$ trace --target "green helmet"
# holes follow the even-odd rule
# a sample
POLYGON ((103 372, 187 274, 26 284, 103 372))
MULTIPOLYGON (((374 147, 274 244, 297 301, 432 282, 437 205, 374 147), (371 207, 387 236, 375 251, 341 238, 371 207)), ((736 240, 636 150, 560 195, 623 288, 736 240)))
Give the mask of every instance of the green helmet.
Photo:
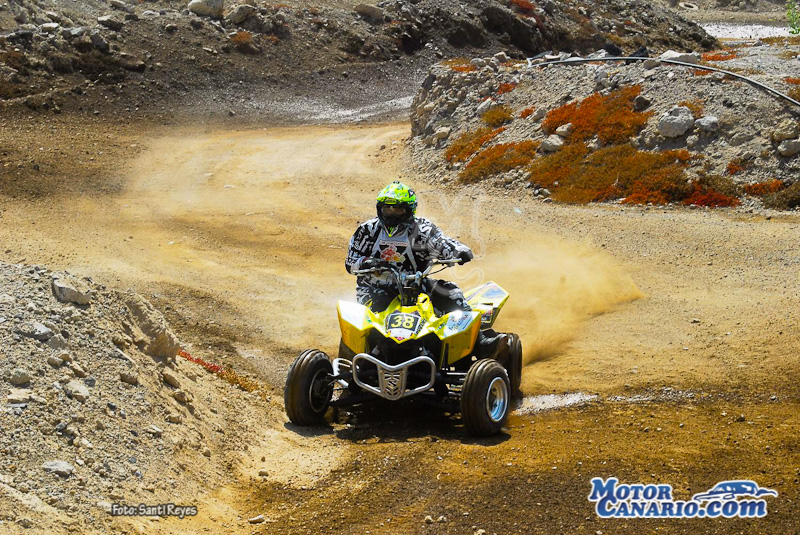
POLYGON ((376 206, 378 218, 387 228, 391 228, 395 227, 401 223, 410 219, 415 215, 417 206, 417 200, 416 193, 406 185, 398 181, 394 181, 379 192, 376 206))

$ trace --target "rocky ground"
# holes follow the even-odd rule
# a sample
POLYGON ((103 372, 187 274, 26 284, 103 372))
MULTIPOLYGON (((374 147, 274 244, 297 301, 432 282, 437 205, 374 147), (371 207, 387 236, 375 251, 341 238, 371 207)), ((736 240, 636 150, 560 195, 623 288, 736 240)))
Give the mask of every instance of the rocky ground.
MULTIPOLYGON (((469 170, 494 148, 532 141, 538 148, 537 153, 505 166, 494 168, 473 179, 501 187, 525 187, 539 198, 547 198, 552 192, 540 184, 548 177, 535 174, 540 164, 571 145, 573 122, 584 121, 588 112, 579 108, 559 125, 548 127, 548 118, 571 105, 578 106, 592 94, 612 97, 631 91, 626 107, 643 120, 641 125, 613 142, 591 134, 586 138, 587 160, 599 149, 621 143, 654 154, 684 149, 689 159, 684 179, 695 183, 714 176, 738 186, 779 180, 784 187, 795 184, 800 168, 800 132, 798 120, 800 107, 739 79, 721 73, 659 63, 656 58, 627 65, 619 62, 537 67, 537 62, 568 58, 567 54, 554 54, 528 64, 509 60, 502 55, 491 58, 476 58, 464 65, 442 65, 434 67, 412 106, 413 146, 418 166, 436 183, 463 182, 469 170), (482 128, 494 129, 491 137, 467 155, 453 155, 453 149, 482 128), (505 113, 498 122, 490 124, 494 115, 505 113)), ((727 70, 745 76, 797 98, 800 69, 800 47, 790 39, 779 39, 735 44, 723 51, 698 54, 663 53, 660 57, 727 70)), ((759 196, 744 196, 746 210, 763 205, 759 196)), ((596 127, 600 129, 621 120, 609 112, 596 127)), ((588 56, 602 59, 606 50, 588 56)))
POLYGON ((472 0, 455 12, 442 0, 398 1, 355 7, 338 3, 225 4, 220 12, 199 1, 189 10, 181 2, 88 2, 79 9, 70 1, 10 0, 0 5, 0 97, 4 110, 21 106, 49 113, 111 114, 122 118, 152 116, 164 120, 176 113, 213 117, 242 114, 258 117, 277 116, 282 120, 325 119, 320 109, 372 105, 414 95, 405 80, 421 79, 427 66, 437 59, 503 50, 518 58, 551 49, 587 51, 611 43, 633 50, 645 43, 656 48, 706 49, 715 43, 702 29, 665 9, 643 2, 636 4, 609 1, 578 8, 559 0, 553 0, 540 4, 472 0))
POLYGON ((5 430, 0 437, 0 485, 5 505, 0 521, 39 532, 84 531, 90 529, 109 529, 111 503, 173 502, 184 494, 187 477, 205 487, 223 479, 224 471, 232 469, 235 453, 227 454, 226 435, 252 436, 253 428, 247 425, 247 417, 254 412, 268 415, 258 397, 222 382, 202 367, 176 355, 181 344, 160 313, 141 295, 113 290, 93 281, 31 265, 0 264, 0 368, 2 405, 0 427, 5 430), (233 410, 238 418, 225 423, 233 410))

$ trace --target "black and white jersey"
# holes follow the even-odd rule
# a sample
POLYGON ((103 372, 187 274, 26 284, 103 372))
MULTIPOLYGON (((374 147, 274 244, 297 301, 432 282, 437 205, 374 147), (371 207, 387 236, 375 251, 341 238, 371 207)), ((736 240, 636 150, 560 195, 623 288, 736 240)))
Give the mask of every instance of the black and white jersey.
MULTIPOLYGON (((391 236, 377 217, 361 224, 356 230, 350 241, 345 266, 349 274, 358 269, 365 258, 379 258, 391 263, 406 272, 424 271, 432 260, 456 258, 458 252, 470 249, 456 240, 445 236, 437 226, 425 218, 415 218, 396 227, 391 236)), ((394 291, 391 280, 386 276, 371 274, 358 276, 357 283, 360 295, 368 287, 388 288, 394 291)))

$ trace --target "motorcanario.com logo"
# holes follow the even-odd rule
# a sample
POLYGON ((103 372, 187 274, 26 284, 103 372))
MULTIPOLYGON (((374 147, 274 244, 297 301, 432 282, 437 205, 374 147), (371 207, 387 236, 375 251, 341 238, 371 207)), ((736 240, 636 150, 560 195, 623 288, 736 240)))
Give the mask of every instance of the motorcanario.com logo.
POLYGON ((767 503, 764 498, 768 496, 778 497, 777 491, 760 487, 755 482, 748 480, 724 481, 717 484, 706 492, 696 494, 688 501, 674 500, 672 493, 672 486, 667 484, 620 484, 617 478, 612 477, 605 480, 596 477, 591 480, 592 487, 588 498, 590 502, 594 502, 597 515, 603 518, 755 518, 767 516, 767 503))

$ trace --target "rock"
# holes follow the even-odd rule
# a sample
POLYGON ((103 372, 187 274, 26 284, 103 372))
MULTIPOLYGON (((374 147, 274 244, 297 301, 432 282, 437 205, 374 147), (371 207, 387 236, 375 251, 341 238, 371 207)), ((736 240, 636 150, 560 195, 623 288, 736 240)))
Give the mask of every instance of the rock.
POLYGON ((224 0, 191 0, 188 5, 188 10, 193 13, 199 16, 204 16, 214 18, 222 18, 224 7, 224 0))
POLYGON ((771 138, 774 142, 779 143, 783 141, 797 137, 798 133, 798 125, 796 121, 792 120, 785 120, 778 125, 778 127, 771 133, 771 138))
POLYGON ((265 477, 269 476, 269 472, 267 469, 263 468, 261 469, 259 469, 258 474, 259 477, 265 477))
POLYGON ((73 466, 66 461, 56 460, 51 460, 43 463, 42 467, 46 472, 53 473, 62 477, 66 478, 70 476, 75 470, 73 466))
POLYGON ((699 142, 699 137, 696 135, 691 135, 687 137, 686 144, 688 148, 692 148, 696 147, 699 142))
POLYGON ((13 304, 16 300, 14 297, 8 294, 4 294, 0 295, 0 305, 11 304, 13 304))
POLYGON ((171 370, 165 369, 162 373, 162 378, 165 383, 175 388, 180 389, 180 383, 176 375, 171 370))
POLYGON ((108 42, 97 32, 93 32, 89 37, 91 42, 93 46, 102 52, 108 52, 109 48, 108 42))
POLYGON ((660 66, 661 62, 660 61, 656 59, 650 58, 650 59, 643 60, 642 65, 645 70, 651 70, 660 66))
POLYGON ((693 127, 695 120, 691 110, 684 106, 675 106, 668 112, 663 115, 660 119, 657 127, 660 134, 668 138, 675 138, 683 135, 693 127))
POLYGON ((111 16, 107 15, 108 16, 102 16, 97 19, 97 22, 101 25, 110 29, 117 32, 121 30, 124 26, 124 22, 116 19, 111 16))
POLYGON ((29 332, 29 336, 39 341, 43 341, 45 342, 54 336, 54 332, 49 328, 43 324, 38 322, 34 322, 30 331, 29 332))
POLYGON ((256 524, 265 522, 265 518, 263 514, 262 514, 255 517, 249 519, 248 522, 251 524, 256 524))
POLYGON ((166 24, 164 28, 166 32, 171 33, 178 31, 178 26, 174 24, 166 24))
POLYGON ((442 515, 437 518, 437 523, 445 523, 447 522, 447 518, 443 515, 442 515))
POLYGON ((719 122, 717 116, 705 116, 696 120, 694 124, 696 128, 703 132, 709 132, 709 133, 718 131, 719 127, 719 122))
POLYGON ((202 451, 202 455, 208 458, 212 457, 211 456, 211 451, 208 447, 204 447, 202 451))
POLYGON ((557 135, 550 135, 541 142, 540 149, 544 152, 555 152, 559 150, 563 147, 564 143, 563 138, 557 135))
POLYGON ((59 301, 72 303, 80 305, 85 305, 90 304, 92 292, 75 281, 71 281, 61 278, 54 278, 52 284, 54 295, 59 301))
POLYGON ((643 111, 648 108, 651 104, 651 100, 645 96, 641 95, 637 95, 639 96, 635 97, 633 102, 634 110, 639 112, 643 111))
POLYGON ((162 436, 163 431, 158 427, 154 425, 150 425, 145 429, 145 433, 146 432, 157 438, 162 436))
POLYGON ((120 380, 125 383, 132 385, 138 385, 138 375, 134 372, 120 372, 120 380))
POLYGON ((232 24, 240 24, 244 22, 256 12, 256 7, 252 5, 246 4, 240 4, 233 9, 227 16, 226 21, 232 24))
POLYGON ((793 140, 786 140, 781 142, 778 147, 778 151, 781 156, 787 157, 791 157, 797 155, 800 151, 800 139, 795 139, 793 140))
POLYGON ((729 142, 730 146, 739 146, 750 141, 754 137, 752 133, 740 131, 733 135, 729 142))
POLYGON ((88 399, 89 395, 89 391, 87 387, 81 382, 77 380, 72 380, 64 386, 64 390, 67 395, 75 399, 80 402, 84 402, 88 399))
POLYGON ((42 32, 52 34, 57 32, 60 27, 60 24, 56 22, 53 22, 49 23, 41 24, 40 29, 42 32))
POLYGON ((562 137, 567 138, 571 133, 573 129, 572 123, 566 123, 566 124, 559 126, 555 131, 556 134, 562 137))
POLYGON ((182 418, 179 414, 173 413, 172 413, 167 416, 166 421, 170 423, 178 424, 182 422, 182 418))
POLYGON ((74 362, 69 365, 69 367, 77 377, 82 378, 88 377, 87 376, 87 374, 79 364, 75 362, 74 362))
POLYGON ((71 354, 67 351, 57 351, 53 353, 53 355, 58 358, 65 362, 71 362, 74 360, 71 354))
POLYGON ((24 404, 29 402, 31 397, 30 393, 25 390, 15 389, 11 389, 7 397, 7 403, 12 404, 24 404))
POLYGON ((64 361, 56 356, 52 355, 47 358, 47 363, 51 366, 55 368, 58 368, 62 366, 64 361))
POLYGON ((438 129, 434 132, 433 137, 438 140, 444 139, 448 138, 451 132, 451 128, 443 127, 438 129))
POLYGON ((669 60, 692 64, 695 65, 699 64, 701 59, 699 54, 695 52, 687 53, 683 53, 672 50, 668 50, 662 54, 658 59, 665 60, 669 60))
POLYGON ((373 5, 365 4, 359 4, 354 7, 355 12, 365 18, 370 19, 374 21, 380 22, 384 20, 385 14, 384 10, 381 8, 373 5))
POLYGON ((494 101, 490 98, 488 98, 479 105, 476 109, 476 114, 481 115, 487 111, 494 105, 494 101))
POLYGON ((134 13, 134 7, 126 3, 121 0, 110 0, 110 5, 115 8, 124 11, 128 13, 134 13))
POLYGON ((12 374, 9 379, 10 383, 15 386, 21 386, 29 383, 31 378, 29 373, 26 369, 18 368, 13 370, 12 374))
POLYGON ((504 63, 508 62, 509 58, 505 52, 499 52, 495 54, 494 54, 493 58, 497 60, 500 63, 504 63))
POLYGON ((487 64, 485 60, 481 58, 473 58, 470 62, 470 64, 474 66, 479 69, 480 69, 486 66, 487 64))
POLYGON ((174 399, 180 403, 184 404, 188 402, 192 401, 192 396, 184 390, 178 390, 174 391, 172 395, 174 399))
POLYGON ((56 334, 56 335, 52 337, 47 341, 47 345, 53 349, 65 349, 68 347, 68 343, 66 339, 60 334, 56 334))
POLYGON ((424 523, 427 524, 431 524, 433 523, 433 519, 431 515, 426 515, 424 519, 424 523))
POLYGON ((132 338, 145 340, 143 351, 151 356, 163 358, 172 362, 180 347, 179 341, 160 313, 146 300, 140 295, 133 293, 125 294, 125 302, 133 317, 138 330, 132 338))

